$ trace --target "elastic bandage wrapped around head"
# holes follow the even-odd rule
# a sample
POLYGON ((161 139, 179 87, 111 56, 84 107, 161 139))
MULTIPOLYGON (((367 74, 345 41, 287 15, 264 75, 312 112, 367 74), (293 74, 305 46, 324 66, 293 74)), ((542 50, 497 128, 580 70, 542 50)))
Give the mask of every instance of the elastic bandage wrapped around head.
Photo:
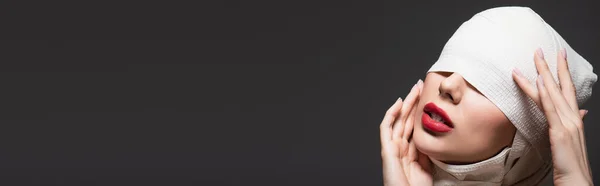
POLYGON ((453 72, 461 75, 504 113, 517 130, 512 146, 504 150, 499 154, 485 161, 469 165, 446 165, 436 160, 431 160, 435 163, 436 171, 434 178, 436 185, 463 185, 487 183, 493 185, 533 185, 550 176, 552 165, 547 122, 545 115, 527 95, 522 92, 512 78, 512 72, 514 68, 518 68, 529 82, 534 85, 537 78, 537 72, 534 62, 534 53, 537 48, 541 48, 554 78, 558 83, 557 68, 557 56, 562 48, 566 49, 568 65, 576 91, 577 102, 580 106, 591 96, 593 84, 597 81, 597 76, 593 72, 593 66, 571 48, 563 38, 534 11, 526 7, 500 7, 486 10, 475 15, 469 20, 463 23, 445 45, 437 62, 427 72, 453 72))

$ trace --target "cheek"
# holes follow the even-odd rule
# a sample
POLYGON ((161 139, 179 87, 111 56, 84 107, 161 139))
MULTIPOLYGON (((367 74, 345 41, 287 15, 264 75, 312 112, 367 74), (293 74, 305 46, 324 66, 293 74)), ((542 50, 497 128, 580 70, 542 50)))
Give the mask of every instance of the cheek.
POLYGON ((463 121, 465 121, 464 126, 459 131, 461 137, 468 138, 478 142, 471 144, 474 148, 478 148, 481 153, 494 153, 506 146, 510 146, 516 130, 515 128, 500 110, 488 100, 479 100, 477 105, 474 104, 466 108, 479 108, 477 109, 470 109, 464 113, 465 117, 463 121))
POLYGON ((478 101, 473 101, 473 104, 469 104, 472 106, 467 106, 468 110, 463 113, 464 121, 468 122, 468 128, 478 131, 488 131, 492 135, 498 132, 496 130, 501 130, 506 128, 510 128, 512 125, 502 112, 492 103, 488 100, 480 100, 478 101), (475 108, 477 109, 470 109, 475 108))

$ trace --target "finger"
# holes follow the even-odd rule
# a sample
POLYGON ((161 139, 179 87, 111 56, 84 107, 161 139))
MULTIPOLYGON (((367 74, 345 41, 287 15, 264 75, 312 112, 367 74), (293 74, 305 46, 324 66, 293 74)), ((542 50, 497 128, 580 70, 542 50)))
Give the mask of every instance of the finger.
POLYGON ((535 55, 535 59, 534 59, 538 73, 543 78, 543 82, 546 90, 554 106, 556 111, 563 116, 565 116, 571 119, 580 119, 578 118, 574 118, 571 108, 567 102, 562 94, 553 78, 550 70, 546 62, 543 57, 543 53, 539 47, 535 55))
POLYGON ((423 82, 420 78, 417 83, 417 87, 419 88, 419 94, 420 96, 423 91, 423 82))
MULTIPOLYGON (((540 74, 537 80, 538 93, 540 93, 540 97, 543 111, 547 118, 550 130, 550 135, 553 136, 553 131, 569 131, 566 126, 562 124, 560 117, 550 97, 546 86, 545 88, 545 83, 543 78, 540 74)), ((575 145, 576 151, 581 151, 580 146, 577 146, 577 144, 572 144, 575 145)), ((578 137, 571 136, 575 141, 579 141, 578 137)), ((581 167, 583 163, 580 159, 578 163, 581 167)), ((554 139, 565 139, 560 137, 554 139)), ((565 132, 559 132, 564 133, 565 132)), ((571 133, 567 132, 565 133, 571 133)), ((558 134, 560 133, 555 133, 558 134)))
MULTIPOLYGON (((591 178, 591 168, 589 166, 589 162, 587 154, 587 148, 585 137, 585 135, 582 129, 581 131, 581 135, 578 137, 581 139, 579 139, 581 143, 581 147, 584 159, 583 162, 584 160, 583 164, 589 175, 591 178)), ((587 111, 586 112, 587 114, 587 111)), ((585 116, 585 113, 584 114, 585 116)))
POLYGON ((579 155, 582 157, 578 157, 579 161, 579 165, 582 169, 583 168, 582 172, 587 175, 589 175, 589 170, 590 170, 589 166, 589 162, 587 156, 587 152, 585 136, 584 132, 582 127, 580 128, 579 128, 574 129, 576 130, 570 129, 572 139, 572 144, 576 147, 575 149, 577 153, 577 155, 579 155))
MULTIPOLYGON (((583 131, 581 122, 581 117, 576 117, 580 115, 574 115, 572 111, 578 111, 575 95, 575 90, 572 84, 567 62, 565 58, 565 53, 561 54, 558 60, 557 67, 558 65, 557 73, 562 87, 560 90, 554 80, 547 64, 543 58, 543 54, 540 48, 538 49, 534 59, 537 70, 541 77, 538 81, 538 88, 541 84, 540 94, 540 98, 551 129, 562 131, 569 131, 574 141, 576 149, 583 154, 583 161, 587 161, 585 144, 585 140, 583 136, 583 131), (560 119, 561 116, 568 120, 576 122, 562 122, 560 119)), ((580 165, 588 170, 587 163, 579 161, 580 165)))
POLYGON ((587 154, 588 156, 587 151, 587 150, 586 146, 587 148, 585 137, 585 135, 581 135, 583 136, 581 140, 582 140, 582 147, 584 155, 584 165, 586 165, 588 172, 590 177, 592 177, 592 170, 590 166, 589 167, 589 162, 590 164, 587 154))
POLYGON ((414 105, 408 119, 407 120, 407 125, 404 130, 402 138, 407 139, 405 140, 410 140, 413 131, 414 125, 414 123, 417 117, 416 114, 416 110, 418 106, 418 102, 423 89, 423 82, 420 78, 417 83, 417 88, 419 92, 419 95, 417 101, 414 105))
MULTIPOLYGON (((580 147, 582 151, 584 158, 583 163, 584 167, 587 171, 588 172, 590 177, 591 177, 591 170, 589 166, 589 161, 587 155, 587 148, 585 137, 585 133, 583 127, 583 122, 582 122, 580 127, 579 133, 580 131, 579 139, 581 147, 580 147)), ((580 111, 579 109, 579 114, 582 119, 583 121, 583 119, 588 112, 588 110, 582 109, 580 111)))
POLYGON ((411 89, 410 93, 407 96, 404 102, 400 111, 400 116, 394 123, 392 127, 393 133, 392 140, 396 139, 401 137, 404 131, 406 120, 412 109, 412 108, 418 97, 418 89, 416 85, 416 83, 411 89))
POLYGON ((548 94, 548 92, 546 89, 544 79, 539 74, 537 81, 537 88, 539 93, 541 105, 542 105, 542 109, 548 121, 549 126, 551 129, 564 130, 565 130, 561 120, 560 119, 552 101, 548 94))
POLYGON ((407 119, 402 137, 404 139, 409 140, 411 135, 413 131, 414 125, 415 120, 417 116, 416 117, 417 108, 418 104, 414 104, 414 105, 408 119, 407 119))
POLYGON ((586 114, 587 114, 588 110, 582 109, 580 111, 579 109, 579 114, 582 119, 583 119, 586 114))
POLYGON ((392 133, 391 135, 392 129, 392 125, 398 116, 399 114, 400 109, 403 103, 402 98, 398 98, 396 102, 387 110, 383 120, 381 124, 380 125, 380 133, 381 143, 383 144, 392 139, 392 133))
POLYGON ((428 173, 433 173, 432 169, 431 162, 428 156, 417 150, 417 161, 420 166, 428 173))
POLYGON ((418 153, 415 145, 413 141, 409 142, 408 156, 409 160, 414 161, 416 161, 418 157, 417 158, 418 154, 418 153))
POLYGON ((539 95, 537 90, 524 76, 516 67, 513 71, 512 75, 514 80, 520 89, 529 97, 535 102, 537 106, 541 106, 541 104, 539 99, 539 95))
POLYGON ((383 175, 384 185, 408 185, 408 181, 405 175, 404 169, 402 168, 402 164, 400 160, 400 159, 393 157, 386 157, 382 158, 382 171, 383 175))
POLYGON ((560 50, 558 57, 558 65, 557 63, 558 68, 557 71, 560 84, 560 88, 565 99, 568 104, 573 111, 577 111, 579 110, 576 98, 576 94, 575 89, 573 84, 568 66, 568 63, 566 57, 566 49, 564 48, 560 50))
MULTIPOLYGON (((558 143, 564 142, 566 141, 560 141, 560 139, 565 139, 561 137, 555 138, 551 136, 565 134, 570 132, 563 132, 553 133, 553 131, 568 131, 564 125, 563 125, 561 120, 555 108, 547 90, 545 86, 544 78, 539 75, 537 81, 538 92, 540 93, 540 97, 543 111, 548 121, 551 139, 559 139, 558 143)), ((582 164, 581 160, 578 163, 580 167, 582 164)), ((551 143, 555 143, 553 140, 551 143)), ((576 146, 576 148, 578 147, 580 146, 576 146)), ((572 144, 575 145, 577 144, 572 144)))

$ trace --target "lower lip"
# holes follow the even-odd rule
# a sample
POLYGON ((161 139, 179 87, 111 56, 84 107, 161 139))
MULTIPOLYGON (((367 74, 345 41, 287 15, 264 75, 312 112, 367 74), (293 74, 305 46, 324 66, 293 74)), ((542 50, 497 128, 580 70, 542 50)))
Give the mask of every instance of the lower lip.
POLYGON ((432 119, 428 114, 424 112, 422 116, 422 123, 425 128, 434 132, 444 133, 452 130, 452 128, 445 124, 432 119))

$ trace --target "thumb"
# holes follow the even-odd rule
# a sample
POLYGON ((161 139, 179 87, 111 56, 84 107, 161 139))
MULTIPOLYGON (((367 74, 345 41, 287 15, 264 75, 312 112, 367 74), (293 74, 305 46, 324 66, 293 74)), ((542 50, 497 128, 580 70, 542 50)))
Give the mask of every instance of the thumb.
POLYGON ((580 111, 579 109, 579 114, 582 119, 584 118, 584 117, 588 112, 588 110, 582 109, 580 111))

